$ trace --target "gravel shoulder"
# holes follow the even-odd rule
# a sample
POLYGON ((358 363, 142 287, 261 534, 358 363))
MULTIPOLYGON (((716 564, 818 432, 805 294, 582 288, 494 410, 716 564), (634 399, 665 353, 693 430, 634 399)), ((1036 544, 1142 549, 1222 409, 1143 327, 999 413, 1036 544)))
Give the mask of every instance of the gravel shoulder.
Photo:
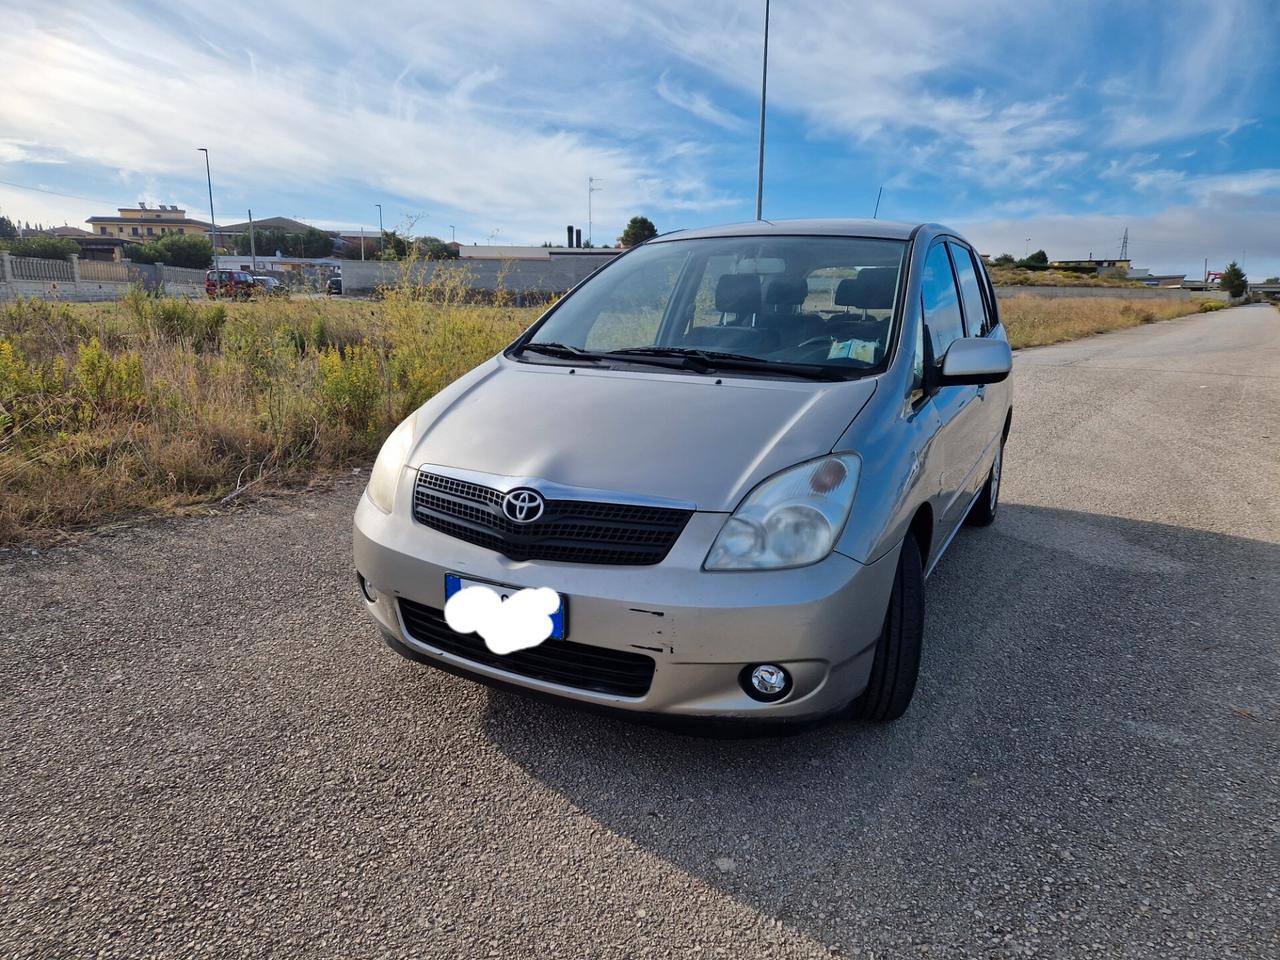
POLYGON ((143 523, 44 552, 1 555, 0 671, 0 956, 668 957, 673 955, 811 957, 1277 957, 1280 942, 1280 316, 1262 307, 1233 309, 1021 353, 1001 518, 987 531, 963 531, 930 583, 924 678, 910 714, 887 728, 841 722, 790 739, 701 740, 525 700, 405 662, 384 648, 360 610, 350 565, 350 517, 362 485, 358 478, 218 516, 143 523))

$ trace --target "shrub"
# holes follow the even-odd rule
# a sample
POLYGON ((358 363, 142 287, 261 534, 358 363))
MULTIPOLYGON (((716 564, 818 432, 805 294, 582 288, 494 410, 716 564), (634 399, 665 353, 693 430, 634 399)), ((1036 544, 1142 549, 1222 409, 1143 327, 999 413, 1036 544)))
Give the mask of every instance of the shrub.
POLYGON ((383 364, 378 352, 367 343, 348 348, 344 353, 332 348, 325 349, 318 357, 319 390, 322 407, 326 414, 339 420, 355 430, 374 434, 384 419, 382 401, 384 394, 383 364))
POLYGON ((73 374, 81 395, 92 407, 113 410, 134 410, 140 407, 145 397, 141 361, 141 356, 131 351, 115 357, 102 348, 98 339, 94 337, 79 348, 73 374))
POLYGON ((132 247, 128 252, 128 259, 134 263, 143 264, 170 264, 170 253, 155 240, 132 247))
POLYGON ((205 269, 213 265, 213 249, 207 238, 200 236, 170 234, 157 242, 170 256, 169 262, 172 266, 199 269, 205 269))
POLYGON ((8 246, 9 251, 13 256, 57 260, 67 260, 71 255, 80 253, 80 246, 72 239, 56 237, 32 237, 10 242, 8 246))

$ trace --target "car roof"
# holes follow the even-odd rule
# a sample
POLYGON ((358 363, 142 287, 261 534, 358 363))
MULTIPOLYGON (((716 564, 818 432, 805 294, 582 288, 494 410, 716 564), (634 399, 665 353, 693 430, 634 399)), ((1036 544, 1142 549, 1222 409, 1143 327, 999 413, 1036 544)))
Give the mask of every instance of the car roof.
POLYGON ((763 220, 675 231, 652 239, 650 243, 697 238, 772 235, 848 236, 852 237, 907 240, 922 226, 930 226, 938 232, 952 233, 939 225, 863 219, 794 219, 790 220, 763 220))

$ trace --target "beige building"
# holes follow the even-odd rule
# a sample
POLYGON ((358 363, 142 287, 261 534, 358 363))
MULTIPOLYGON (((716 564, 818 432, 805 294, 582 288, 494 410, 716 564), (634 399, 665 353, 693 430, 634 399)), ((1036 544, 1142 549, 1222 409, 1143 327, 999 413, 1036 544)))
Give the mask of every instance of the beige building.
POLYGON ((207 236, 210 227, 207 222, 188 218, 185 211, 173 205, 162 204, 150 207, 141 201, 137 207, 119 208, 117 216, 92 216, 86 220, 95 236, 131 239, 143 242, 169 234, 207 236))

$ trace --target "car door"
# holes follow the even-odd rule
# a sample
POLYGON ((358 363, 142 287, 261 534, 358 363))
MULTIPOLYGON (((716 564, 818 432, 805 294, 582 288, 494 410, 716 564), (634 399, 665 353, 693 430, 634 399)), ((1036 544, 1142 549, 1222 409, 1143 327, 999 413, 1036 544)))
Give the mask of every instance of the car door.
MULTIPOLYGON (((994 312, 990 307, 984 294, 975 253, 964 244, 954 240, 947 240, 960 292, 967 337, 990 337, 994 324, 994 312)), ((977 466, 966 488, 971 496, 984 485, 996 452, 996 446, 1002 433, 1007 409, 1007 389, 1000 385, 980 385, 976 387, 979 454, 977 466)))
MULTIPOLYGON (((941 508, 935 512, 942 543, 961 521, 972 495, 972 479, 983 451, 981 409, 977 387, 970 385, 944 385, 936 387, 930 400, 938 416, 938 434, 933 445, 941 465, 939 499, 941 508)), ((937 240, 926 257, 921 287, 922 309, 929 352, 926 362, 939 368, 951 343, 965 335, 964 320, 959 289, 945 241, 937 240)))

